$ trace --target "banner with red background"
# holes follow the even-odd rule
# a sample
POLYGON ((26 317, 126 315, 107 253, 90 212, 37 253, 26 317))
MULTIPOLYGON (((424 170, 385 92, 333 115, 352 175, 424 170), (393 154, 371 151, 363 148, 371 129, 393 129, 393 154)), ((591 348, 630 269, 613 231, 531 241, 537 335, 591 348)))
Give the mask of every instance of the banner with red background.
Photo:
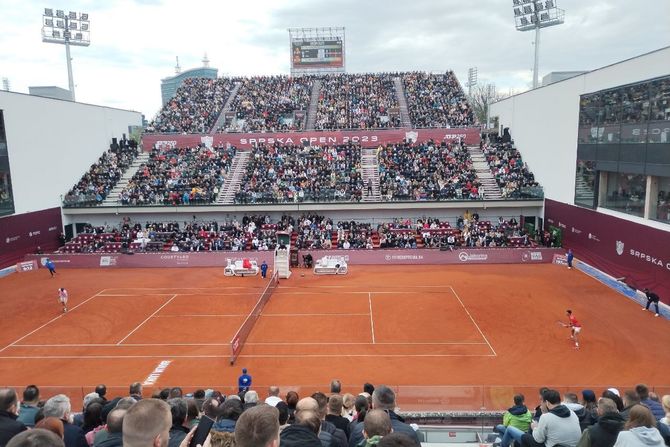
POLYGON ((670 303, 670 232, 661 230, 587 209, 546 199, 545 204, 545 214, 546 226, 552 225, 561 229, 563 246, 567 249, 572 248, 576 257, 616 278, 625 277, 625 283, 638 289, 649 288, 657 293, 665 303, 670 303))
POLYGON ((28 253, 34 253, 39 245, 44 252, 55 250, 59 244, 58 237, 62 230, 62 221, 60 208, 52 208, 36 212, 7 216, 0 219, 0 269, 15 264, 22 259, 28 253))
POLYGON ((359 144, 364 147, 376 147, 381 144, 397 143, 405 139, 421 143, 431 139, 438 142, 464 140, 467 145, 477 145, 480 141, 480 128, 401 129, 348 131, 322 131, 273 133, 231 133, 209 134, 145 134, 142 138, 143 149, 149 150, 156 145, 160 147, 191 147, 201 144, 218 146, 230 144, 238 148, 250 148, 255 144, 263 143, 270 144, 277 142, 288 145, 309 143, 313 145, 327 145, 352 143, 359 144))

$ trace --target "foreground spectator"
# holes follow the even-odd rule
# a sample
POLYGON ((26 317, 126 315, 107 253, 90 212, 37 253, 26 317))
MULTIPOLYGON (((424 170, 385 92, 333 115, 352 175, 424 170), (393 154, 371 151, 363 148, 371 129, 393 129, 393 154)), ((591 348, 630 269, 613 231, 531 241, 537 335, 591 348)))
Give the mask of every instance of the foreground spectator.
POLYGON ((371 410, 365 417, 363 433, 365 440, 364 447, 369 447, 376 446, 382 438, 386 436, 392 432, 391 420, 388 414, 382 410, 371 410))
POLYGON ((23 423, 28 427, 32 428, 35 424, 35 416, 38 411, 38 405, 40 398, 39 388, 34 385, 28 385, 23 392, 23 398, 20 407, 18 421, 23 423))
POLYGON ((324 445, 328 445, 332 447, 346 447, 347 443, 347 438, 343 431, 338 429, 331 423, 325 420, 327 401, 327 397, 322 393, 318 392, 313 394, 311 398, 305 398, 300 401, 297 406, 297 411, 314 411, 319 417, 321 421, 321 425, 319 434, 319 438, 324 445))
POLYGON ((71 415, 71 406, 70 399, 65 395, 59 394, 46 401, 43 411, 45 417, 55 417, 63 421, 64 431, 64 441, 66 447, 88 447, 84 434, 81 428, 69 422, 71 415))
POLYGON ((513 397, 514 402, 514 406, 510 407, 503 415, 503 424, 495 426, 495 430, 503 436, 501 442, 500 447, 509 447, 512 440, 519 441, 521 437, 518 433, 525 433, 529 431, 531 420, 532 422, 532 414, 525 404, 525 398, 522 394, 518 394, 513 397), (507 430, 509 426, 517 429, 519 431, 507 430), (515 432, 518 436, 515 438, 511 437, 515 432))
POLYGON ((349 427, 350 421, 346 418, 342 416, 343 404, 343 399, 341 395, 337 394, 332 394, 327 401, 327 414, 325 418, 326 421, 332 423, 337 428, 343 430, 347 438, 349 438, 349 427))
MULTIPOLYGON (((522 447, 551 447, 559 445, 566 447, 575 447, 581 436, 581 432, 578 418, 575 413, 561 403, 561 397, 559 392, 555 390, 550 389, 543 391, 541 409, 543 414, 541 415, 538 423, 531 423, 532 434, 522 434, 522 447)), ((507 430, 515 430, 512 427, 507 430)))
POLYGON ((421 447, 420 443, 410 437, 404 433, 391 433, 388 435, 383 437, 377 445, 379 447, 421 447))
MULTIPOLYGON (((407 434, 411 438, 417 442, 420 441, 417 433, 412 427, 405 423, 403 418, 398 415, 394 412, 396 406, 395 395, 394 391, 385 385, 381 385, 376 388, 372 394, 372 408, 386 411, 390 418, 393 431, 407 434)), ((349 447, 354 447, 361 443, 364 438, 363 433, 364 427, 363 423, 359 422, 352 428, 349 443, 349 447)))
POLYGON ((662 447, 666 445, 659 431, 656 427, 656 421, 651 411, 645 405, 635 405, 630 412, 630 419, 625 425, 625 430, 620 432, 614 445, 616 447, 662 447))
POLYGON ((584 430, 576 447, 610 447, 614 446, 619 432, 623 429, 625 422, 624 418, 618 412, 615 402, 608 398, 600 398, 598 404, 597 412, 599 416, 597 422, 584 430))
POLYGON ((657 421, 658 421, 665 416, 665 413, 662 406, 660 402, 657 401, 650 398, 649 390, 647 386, 643 384, 637 384, 635 389, 640 398, 640 403, 645 406, 650 410, 657 421))
POLYGON ((97 441, 92 445, 95 447, 119 447, 123 446, 123 437, 122 432, 123 424, 123 420, 127 410, 123 409, 115 409, 108 414, 106 428, 107 434, 104 439, 99 442, 97 441))
POLYGON ((169 432, 170 436, 168 447, 178 447, 183 439, 184 439, 189 432, 189 423, 187 415, 188 411, 188 407, 185 399, 177 397, 168 400, 167 403, 169 404, 172 418, 172 425, 169 432))
POLYGON ((237 447, 277 447, 279 444, 279 413, 277 409, 269 405, 262 404, 245 411, 240 417, 237 423, 235 433, 235 442, 237 447))
POLYGON ((295 412, 295 422, 280 432, 280 445, 283 447, 323 447, 322 443, 319 437, 321 421, 316 411, 308 410, 304 410, 295 412))
POLYGON ((169 437, 169 433, 172 422, 170 407, 166 402, 155 399, 146 399, 138 402, 129 409, 123 419, 123 447, 148 447, 152 446, 161 447, 167 446, 169 437))
POLYGON ((52 432, 44 429, 37 428, 37 429, 28 430, 15 436, 5 445, 8 447, 66 447, 62 439, 52 432))
POLYGON ((14 389, 4 388, 0 390, 0 447, 5 446, 10 439, 19 433, 26 430, 27 428, 23 423, 17 420, 19 412, 19 402, 17 393, 14 389))

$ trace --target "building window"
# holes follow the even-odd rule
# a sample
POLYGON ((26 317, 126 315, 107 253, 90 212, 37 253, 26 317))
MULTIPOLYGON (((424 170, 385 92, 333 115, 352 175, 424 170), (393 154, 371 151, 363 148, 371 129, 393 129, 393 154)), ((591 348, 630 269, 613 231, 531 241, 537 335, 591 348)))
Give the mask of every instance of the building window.
POLYGON ((597 172, 595 168, 596 161, 582 160, 577 160, 575 194, 575 204, 593 209, 595 208, 596 187, 595 186, 597 172))
POLYGON ((670 223, 670 177, 658 177, 658 193, 655 202, 655 210, 652 210, 651 218, 666 223, 670 223))
POLYGON ((610 209, 641 217, 644 217, 644 211, 646 191, 646 176, 638 174, 615 173, 609 172, 607 178, 607 183, 606 198, 604 207, 610 209))

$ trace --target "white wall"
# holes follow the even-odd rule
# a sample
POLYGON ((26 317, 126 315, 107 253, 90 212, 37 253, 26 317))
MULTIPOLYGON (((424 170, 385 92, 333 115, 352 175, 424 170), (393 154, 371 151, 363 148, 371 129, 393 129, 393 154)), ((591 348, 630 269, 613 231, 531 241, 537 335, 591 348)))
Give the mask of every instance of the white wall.
POLYGON ((570 204, 574 204, 575 174, 578 134, 579 103, 580 95, 670 74, 670 46, 657 51, 592 71, 588 73, 514 96, 491 105, 491 116, 499 116, 501 126, 509 127, 513 139, 523 158, 544 188, 546 197, 558 201, 570 204))
POLYGON ((60 206, 60 196, 65 195, 68 191, 109 146, 112 138, 128 135, 128 125, 141 126, 141 114, 136 112, 39 97, 16 93, 0 91, 0 109, 3 109, 16 214, 20 214, 60 206))

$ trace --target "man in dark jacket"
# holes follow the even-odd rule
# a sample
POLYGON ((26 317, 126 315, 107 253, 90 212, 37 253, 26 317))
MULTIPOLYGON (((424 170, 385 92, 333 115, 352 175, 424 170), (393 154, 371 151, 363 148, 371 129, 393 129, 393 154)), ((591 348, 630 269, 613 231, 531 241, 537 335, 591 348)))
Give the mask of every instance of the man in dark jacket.
POLYGON ((280 447, 323 447, 318 435, 321 425, 321 420, 317 412, 309 410, 304 410, 295 412, 296 422, 286 427, 280 434, 280 447))
POLYGON ((181 398, 174 398, 167 401, 170 408, 172 420, 172 425, 169 432, 170 436, 169 440, 168 447, 179 447, 181 442, 189 432, 187 419, 188 407, 185 399, 181 398))
POLYGON ((43 411, 45 417, 55 417, 60 419, 63 421, 64 431, 64 442, 66 447, 89 447, 81 428, 70 423, 69 422, 71 414, 71 406, 70 399, 62 393, 51 398, 45 403, 43 411))
POLYGON ((94 447, 123 447, 122 433, 123 419, 127 410, 123 409, 115 409, 108 414, 107 419, 107 428, 108 434, 104 441, 98 443, 94 443, 94 447))
MULTIPOLYGON (((394 432, 406 433, 410 438, 416 441, 417 443, 421 441, 417 432, 410 426, 404 423, 404 419, 394 412, 396 406, 395 401, 395 394, 392 389, 384 385, 379 385, 374 391, 372 395, 372 408, 377 409, 385 410, 388 414, 391 420, 391 424, 394 432)), ((365 425, 361 422, 352 427, 349 442, 349 447, 355 447, 364 439, 363 430, 365 425)))
POLYGON ((13 437, 19 433, 26 430, 27 428, 23 423, 18 421, 19 406, 18 395, 14 389, 4 388, 0 390, 0 447, 4 447, 9 441, 13 437))
POLYGON ((660 402, 650 399, 649 394, 649 390, 647 386, 643 384, 638 384, 635 389, 640 397, 640 403, 650 409, 657 421, 665 417, 665 412, 660 402))
POLYGON ((347 435, 343 430, 338 428, 332 423, 326 420, 327 410, 327 404, 328 398, 322 392, 317 392, 311 395, 312 399, 311 401, 306 399, 298 403, 297 408, 299 410, 304 408, 310 410, 315 409, 321 420, 321 430, 319 436, 324 447, 347 447, 347 435), (313 408, 314 401, 317 404, 316 408, 313 408))
POLYGON ((37 406, 40 400, 40 396, 38 387, 34 385, 28 385, 23 392, 23 398, 20 407, 18 421, 22 422, 28 427, 34 427, 35 423, 35 416, 39 410, 37 406))
POLYGON ((616 403, 612 400, 608 398, 600 398, 598 402, 598 421, 593 425, 585 429, 576 447, 613 447, 616 442, 618 434, 623 428, 625 423, 624 419, 617 410, 616 403))

